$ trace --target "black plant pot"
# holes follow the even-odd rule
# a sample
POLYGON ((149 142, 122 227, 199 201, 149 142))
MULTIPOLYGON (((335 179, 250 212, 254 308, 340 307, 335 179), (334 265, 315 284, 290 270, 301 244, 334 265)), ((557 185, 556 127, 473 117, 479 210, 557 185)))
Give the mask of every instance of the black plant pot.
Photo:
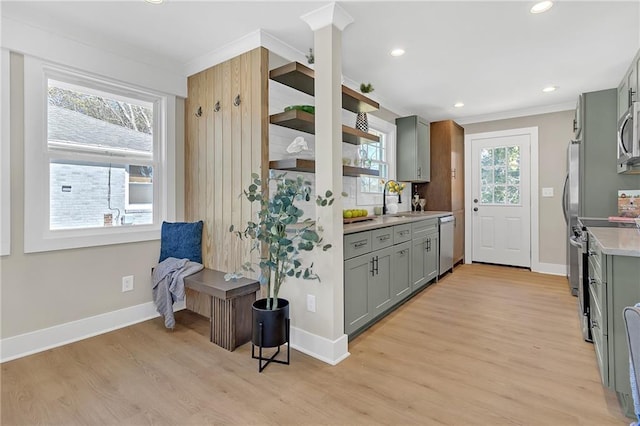
POLYGON ((252 343, 263 348, 270 348, 280 346, 288 341, 288 336, 289 302, 285 299, 278 298, 278 307, 274 310, 267 310, 267 299, 260 299, 254 302, 252 306, 252 317, 253 321, 252 330, 252 343))

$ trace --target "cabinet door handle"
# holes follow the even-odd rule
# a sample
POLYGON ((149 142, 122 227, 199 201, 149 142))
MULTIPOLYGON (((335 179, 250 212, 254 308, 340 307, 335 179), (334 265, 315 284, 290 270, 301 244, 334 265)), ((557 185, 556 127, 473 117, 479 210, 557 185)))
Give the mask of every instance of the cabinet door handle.
POLYGON ((595 256, 596 254, 596 252, 592 250, 588 250, 587 255, 590 256, 595 256))
POLYGON ((399 252, 400 256, 404 256, 407 252, 407 249, 404 249, 399 252))
POLYGON ((593 278, 589 278, 589 284, 594 284, 594 285, 598 283, 598 281, 597 280, 593 278))
POLYGON ((375 256, 375 270, 377 276, 379 273, 379 260, 378 256, 375 256))
POLYGON ((421 167, 422 166, 418 167, 417 173, 418 177, 421 177, 421 167))
POLYGON ((593 318, 591 324, 593 329, 594 328, 599 328, 599 326, 596 320, 594 319, 593 318))
POLYGON ((375 274, 375 258, 372 257, 370 262, 371 264, 371 271, 370 271, 372 276, 376 275, 375 274))
POLYGON ((385 241, 389 239, 390 237, 390 235, 388 234, 384 235, 378 237, 379 241, 385 241))
POLYGON ((354 245, 355 248, 359 248, 365 246, 367 243, 366 239, 361 241, 355 242, 354 245))
POLYGON ((409 233, 409 230, 405 230, 403 231, 399 231, 399 235, 403 236, 409 233))

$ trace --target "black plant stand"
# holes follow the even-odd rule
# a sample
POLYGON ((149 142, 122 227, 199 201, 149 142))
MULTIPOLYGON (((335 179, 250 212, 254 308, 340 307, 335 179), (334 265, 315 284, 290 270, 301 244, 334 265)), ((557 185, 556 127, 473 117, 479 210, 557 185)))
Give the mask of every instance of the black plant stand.
POLYGON ((259 353, 256 357, 255 350, 255 346, 252 341, 252 359, 258 359, 259 372, 262 372, 267 365, 272 362, 289 365, 290 363, 290 319, 286 317, 286 338, 287 352, 286 361, 282 360, 278 360, 274 358, 280 353, 280 344, 277 348, 277 351, 270 357, 263 357, 263 346, 262 346, 264 331, 262 322, 259 323, 259 353), (264 364, 261 362, 266 361, 264 364))

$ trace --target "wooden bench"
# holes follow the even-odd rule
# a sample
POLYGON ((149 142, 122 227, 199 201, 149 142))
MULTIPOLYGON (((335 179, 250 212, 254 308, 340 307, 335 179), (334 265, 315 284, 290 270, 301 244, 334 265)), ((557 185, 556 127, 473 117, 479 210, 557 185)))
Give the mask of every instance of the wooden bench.
POLYGON ((184 279, 185 288, 206 297, 209 303, 208 309, 199 309, 189 302, 189 292, 187 292, 187 308, 191 310, 209 317, 210 323, 210 341, 230 351, 251 340, 252 328, 252 305, 256 298, 256 293, 259 289, 259 282, 253 279, 243 278, 228 281, 224 280, 224 272, 205 268, 199 272, 184 279))

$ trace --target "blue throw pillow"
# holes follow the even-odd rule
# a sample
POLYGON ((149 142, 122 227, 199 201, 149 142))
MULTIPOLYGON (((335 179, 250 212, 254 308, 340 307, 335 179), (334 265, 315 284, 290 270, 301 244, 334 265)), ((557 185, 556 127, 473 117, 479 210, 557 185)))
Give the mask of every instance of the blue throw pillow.
POLYGON ((194 262, 202 263, 202 250, 201 246, 203 225, 203 221, 193 222, 177 222, 173 223, 167 222, 162 222, 161 233, 161 250, 159 262, 161 262, 167 258, 172 257, 182 259, 186 258, 194 262))

